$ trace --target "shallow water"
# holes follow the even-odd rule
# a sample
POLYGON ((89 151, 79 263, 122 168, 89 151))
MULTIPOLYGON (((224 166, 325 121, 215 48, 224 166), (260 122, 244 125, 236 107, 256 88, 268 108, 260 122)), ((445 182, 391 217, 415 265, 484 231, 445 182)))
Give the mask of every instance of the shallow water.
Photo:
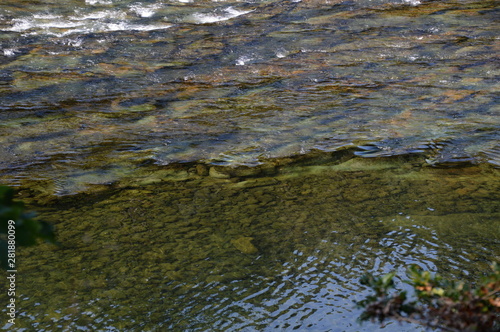
MULTIPOLYGON (((281 169, 271 176, 217 178, 198 175, 194 167, 174 172, 155 183, 130 186, 97 195, 82 195, 73 200, 60 201, 54 206, 37 207, 42 218, 56 224, 61 247, 46 245, 20 249, 18 281, 19 307, 18 327, 52 330, 237 331, 377 331, 379 326, 372 324, 357 325, 356 320, 360 312, 354 308, 354 302, 369 294, 357 281, 364 272, 381 274, 397 270, 402 277, 410 263, 452 278, 472 283, 489 270, 489 264, 500 258, 500 183, 498 171, 490 167, 444 169, 416 166, 414 161, 363 159, 358 157, 347 160, 310 165, 303 161, 281 169)), ((389 324, 380 331, 419 331, 416 326, 389 324)))
POLYGON ((429 164, 489 163, 496 166, 500 165, 498 139, 498 10, 494 2, 454 1, 427 2, 411 1, 257 1, 251 2, 101 1, 69 2, 32 2, 4 1, 0 7, 0 156, 1 180, 14 185, 22 185, 25 178, 74 183, 50 194, 62 195, 87 190, 88 184, 117 182, 147 164, 165 165, 202 160, 209 164, 238 165, 257 165, 270 158, 304 154, 314 150, 333 151, 347 147, 364 146, 359 153, 367 157, 413 153, 425 153, 429 164))
MULTIPOLYGON (((357 325, 353 302, 368 294, 358 281, 364 271, 380 274, 395 270, 401 275, 412 262, 444 276, 474 282, 499 258, 500 157, 498 107, 498 8, 494 1, 320 1, 137 1, 119 0, 43 1, 3 0, 0 6, 0 183, 18 186, 22 198, 45 219, 56 225, 61 247, 45 245, 19 249, 18 312, 16 327, 20 330, 193 331, 377 331, 378 325, 357 325)), ((382 331, 418 331, 418 327, 389 324, 382 331)))

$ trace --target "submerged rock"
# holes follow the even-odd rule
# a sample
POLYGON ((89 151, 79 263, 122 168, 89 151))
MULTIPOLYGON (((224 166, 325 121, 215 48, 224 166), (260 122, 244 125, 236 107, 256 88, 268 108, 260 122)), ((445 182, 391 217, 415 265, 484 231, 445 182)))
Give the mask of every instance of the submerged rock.
POLYGON ((209 171, 209 175, 214 178, 222 179, 226 179, 230 178, 230 175, 222 171, 222 168, 211 167, 209 171))
POLYGON ((201 176, 208 176, 209 174, 209 170, 207 166, 203 164, 198 164, 196 167, 196 173, 201 176))
POLYGON ((258 253, 258 249, 252 244, 253 237, 240 237, 236 239, 233 239, 230 241, 233 246, 237 249, 243 253, 248 254, 254 254, 258 253))

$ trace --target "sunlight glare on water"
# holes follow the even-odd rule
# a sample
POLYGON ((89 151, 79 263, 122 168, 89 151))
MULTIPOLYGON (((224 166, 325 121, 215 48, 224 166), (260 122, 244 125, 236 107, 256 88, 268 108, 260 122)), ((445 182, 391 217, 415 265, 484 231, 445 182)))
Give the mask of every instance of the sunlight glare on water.
MULTIPOLYGON (((117 181, 140 165, 153 163, 161 165, 202 160, 212 164, 255 165, 266 159, 308 153, 315 150, 327 151, 360 146, 363 157, 374 157, 421 153, 431 165, 449 165, 484 162, 498 166, 498 116, 495 110, 495 85, 498 72, 493 50, 497 48, 494 12, 490 2, 436 2, 378 1, 330 2, 309 0, 297 2, 278 1, 236 2, 227 1, 179 2, 95 1, 71 2, 63 7, 53 2, 21 8, 9 0, 0 6, 0 28, 4 33, 0 40, 3 57, 0 62, 1 132, 1 170, 16 167, 16 178, 29 174, 49 180, 77 177, 84 169, 99 173, 115 170, 109 177, 117 181), (478 15, 482 20, 469 20, 478 15)), ((3 181, 19 184, 11 175, 3 181)))
MULTIPOLYGON (((364 272, 381 274, 396 270, 402 278, 409 263, 463 281, 477 281, 499 257, 500 145, 498 111, 498 4, 494 1, 447 0, 443 1, 385 0, 153 1, 106 0, 36 1, 1 0, 0 9, 0 183, 19 187, 19 196, 38 212, 41 218, 55 224, 61 246, 41 245, 19 251, 19 330, 200 331, 419 331, 415 326, 356 324, 360 312, 352 304, 369 293, 357 282, 364 272)), ((399 289, 407 286, 398 278, 399 289)))
MULTIPOLYGON (((471 282, 489 271, 489 264, 500 257, 498 217, 500 185, 497 171, 473 167, 466 169, 422 169, 403 163, 355 158, 338 165, 288 167, 280 174, 236 181, 196 176, 133 186, 95 196, 82 196, 56 205, 43 207, 41 217, 56 224, 61 246, 43 245, 22 250, 19 256, 23 269, 19 282, 20 328, 44 327, 48 329, 90 330, 249 331, 424 331, 415 326, 387 323, 384 328, 368 323, 360 326, 356 321, 361 311, 354 308, 354 302, 368 295, 367 289, 359 284, 359 279, 366 271, 379 275, 395 270, 402 279, 409 264, 416 264, 424 269, 440 273, 445 277, 471 282)), ((397 287, 402 290, 409 287, 398 278, 397 287)))

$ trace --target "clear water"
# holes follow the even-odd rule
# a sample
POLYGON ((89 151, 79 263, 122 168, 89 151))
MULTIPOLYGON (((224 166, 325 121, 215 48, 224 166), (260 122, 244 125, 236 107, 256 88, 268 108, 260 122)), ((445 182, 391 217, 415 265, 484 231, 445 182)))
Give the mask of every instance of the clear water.
POLYGON ((110 1, 36 2, 3 1, 0 7, 0 99, 0 166, 4 182, 20 186, 25 178, 47 181, 78 182, 54 194, 74 193, 87 189, 88 184, 119 181, 145 165, 200 161, 223 165, 257 165, 271 158, 361 146, 360 155, 381 156, 415 153, 425 154, 429 164, 488 163, 499 166, 498 75, 498 11, 494 2, 453 1, 431 2, 405 1, 270 1, 238 2, 110 1))
MULTIPOLYGON (((493 1, 198 1, 124 1, 102 0, 70 1, 3 1, 0 5, 0 183, 18 186, 22 198, 45 219, 56 225, 61 247, 46 245, 19 250, 18 317, 15 328, 6 324, 3 329, 61 331, 87 330, 132 331, 377 331, 378 324, 357 325, 353 302, 368 294, 358 281, 363 272, 385 273, 396 269, 402 277, 407 266, 414 263, 448 277, 474 282, 489 270, 488 263, 499 260, 499 196, 498 9, 493 1)), ((382 331, 419 331, 416 326, 389 324, 382 331)))
MULTIPOLYGON (((178 180, 171 179, 147 185, 141 184, 94 196, 84 195, 73 200, 59 201, 54 206, 37 207, 43 218, 56 224, 61 246, 41 245, 34 248, 22 248, 18 256, 18 327, 30 330, 207 331, 378 331, 379 325, 355 323, 361 311, 354 309, 354 301, 361 299, 369 293, 357 280, 366 272, 381 274, 396 270, 403 279, 410 263, 450 278, 473 282, 489 270, 489 264, 500 257, 499 190, 500 184, 498 171, 490 168, 440 169, 414 166, 406 161, 386 161, 355 158, 341 163, 288 166, 272 176, 221 179, 193 174, 190 169, 177 171, 178 180)), ((424 331, 415 326, 389 324, 380 331, 424 331)), ((406 288, 400 281, 397 287, 406 288)))

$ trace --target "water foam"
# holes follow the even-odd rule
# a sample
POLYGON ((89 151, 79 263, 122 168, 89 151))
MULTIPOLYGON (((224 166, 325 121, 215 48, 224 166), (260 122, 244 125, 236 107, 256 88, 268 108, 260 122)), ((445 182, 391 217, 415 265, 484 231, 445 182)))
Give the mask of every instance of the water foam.
POLYGON ((157 4, 151 5, 132 4, 134 5, 129 6, 130 10, 140 17, 145 18, 152 17, 160 7, 162 6, 157 4))
MULTIPOLYGON (((57 15, 35 14, 29 17, 13 19, 11 27, 5 30, 32 35, 36 35, 43 34, 60 37, 78 33, 93 33, 123 31, 146 31, 166 29, 172 26, 164 23, 148 24, 137 24, 127 18, 127 12, 122 10, 101 10, 96 12, 84 13, 75 10, 75 15, 65 17, 57 15)), ((149 7, 135 7, 130 9, 141 17, 147 17, 154 14, 149 7)))
POLYGON ((224 21, 243 15, 247 14, 253 11, 253 10, 244 11, 235 9, 232 7, 228 7, 223 10, 224 13, 220 15, 216 14, 206 14, 198 13, 191 15, 194 19, 195 23, 201 24, 214 23, 224 21))

